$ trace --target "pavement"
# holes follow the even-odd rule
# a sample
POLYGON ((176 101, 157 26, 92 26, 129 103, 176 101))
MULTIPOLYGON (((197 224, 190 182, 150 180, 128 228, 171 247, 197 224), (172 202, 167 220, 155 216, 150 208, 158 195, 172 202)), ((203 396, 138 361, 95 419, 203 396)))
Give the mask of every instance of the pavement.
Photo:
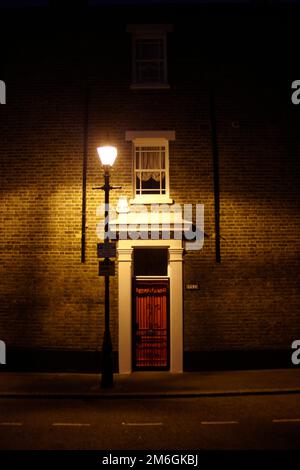
POLYGON ((0 398, 39 398, 130 398, 169 397, 225 396, 300 393, 300 369, 273 369, 271 370, 223 371, 203 372, 186 372, 179 374, 164 372, 135 372, 131 374, 114 374, 114 387, 110 389, 100 389, 100 374, 56 373, 22 373, 6 372, 0 373, 0 398))

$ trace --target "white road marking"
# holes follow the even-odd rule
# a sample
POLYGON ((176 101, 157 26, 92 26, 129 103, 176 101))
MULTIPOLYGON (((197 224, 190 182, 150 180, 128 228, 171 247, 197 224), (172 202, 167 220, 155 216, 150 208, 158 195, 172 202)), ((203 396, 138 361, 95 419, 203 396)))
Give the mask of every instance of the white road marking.
POLYGON ((24 424, 20 422, 2 422, 1 421, 0 426, 21 426, 24 424))
POLYGON ((201 424, 204 425, 218 425, 235 424, 239 424, 239 421, 201 421, 201 424))
POLYGON ((90 426, 90 424, 88 423, 62 423, 56 422, 58 423, 53 423, 52 426, 70 426, 70 427, 72 426, 77 427, 90 426))
POLYGON ((151 422, 135 423, 130 423, 122 422, 122 425, 127 426, 161 426, 164 424, 161 422, 151 422))
POLYGON ((289 419, 273 419, 272 422, 275 423, 281 423, 296 422, 300 422, 300 418, 293 418, 289 419))

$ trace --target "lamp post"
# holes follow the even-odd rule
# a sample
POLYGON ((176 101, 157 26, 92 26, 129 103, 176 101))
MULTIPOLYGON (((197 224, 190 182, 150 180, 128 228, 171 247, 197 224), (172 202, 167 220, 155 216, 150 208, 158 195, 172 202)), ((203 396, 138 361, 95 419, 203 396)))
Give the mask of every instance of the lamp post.
MULTIPOLYGON (((109 312, 110 307, 109 298, 109 274, 108 272, 104 275, 105 279, 105 325, 102 349, 102 367, 101 388, 110 388, 114 386, 113 372, 112 341, 111 343, 109 312)), ((109 193, 111 189, 116 189, 117 187, 111 186, 109 180, 110 174, 110 170, 117 156, 117 148, 110 146, 97 147, 97 151, 104 170, 104 184, 101 188, 105 194, 105 219, 104 242, 104 247, 109 248, 109 193)), ((111 262, 107 253, 108 249, 104 256, 104 262, 108 267, 111 262)))

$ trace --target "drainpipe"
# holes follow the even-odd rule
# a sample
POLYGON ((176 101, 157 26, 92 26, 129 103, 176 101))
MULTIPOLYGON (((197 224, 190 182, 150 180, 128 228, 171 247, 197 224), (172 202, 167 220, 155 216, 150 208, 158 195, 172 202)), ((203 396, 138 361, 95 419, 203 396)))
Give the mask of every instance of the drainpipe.
POLYGON ((219 171, 219 153, 217 137, 216 115, 215 104, 215 99, 213 86, 211 84, 209 92, 210 116, 211 138, 212 151, 213 169, 214 200, 215 227, 215 248, 216 262, 221 263, 220 236, 220 194, 219 171))
POLYGON ((87 87, 85 91, 85 104, 84 127, 84 132, 83 139, 84 137, 83 148, 82 175, 82 216, 81 239, 81 263, 85 263, 86 259, 86 197, 87 175, 88 151, 88 139, 89 117, 89 88, 87 87))

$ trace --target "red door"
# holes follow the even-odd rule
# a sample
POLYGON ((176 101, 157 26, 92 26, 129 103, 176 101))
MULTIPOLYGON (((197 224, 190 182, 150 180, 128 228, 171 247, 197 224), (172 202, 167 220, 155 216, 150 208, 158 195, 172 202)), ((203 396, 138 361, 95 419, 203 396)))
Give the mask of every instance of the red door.
POLYGON ((136 370, 169 370, 169 280, 135 280, 134 285, 134 297, 133 302, 134 306, 133 319, 133 368, 136 370))

